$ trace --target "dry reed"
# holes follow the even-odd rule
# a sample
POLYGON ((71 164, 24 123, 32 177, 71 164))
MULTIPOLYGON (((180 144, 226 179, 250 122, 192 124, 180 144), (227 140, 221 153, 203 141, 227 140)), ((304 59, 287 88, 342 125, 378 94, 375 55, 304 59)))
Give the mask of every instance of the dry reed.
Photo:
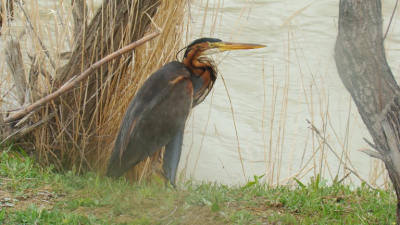
MULTIPOLYGON (((61 97, 58 102, 52 102, 37 110, 26 121, 39 121, 55 110, 59 112, 47 125, 38 127, 30 136, 29 140, 35 144, 35 152, 41 162, 54 164, 59 169, 65 168, 80 171, 85 168, 92 170, 100 171, 104 169, 125 110, 132 97, 146 78, 165 63, 173 60, 177 51, 181 47, 183 30, 183 18, 185 14, 185 1, 161 1, 151 7, 157 9, 151 26, 141 28, 134 24, 127 24, 127 28, 121 32, 129 33, 132 26, 137 32, 142 28, 152 33, 158 25, 163 31, 162 35, 155 40, 135 50, 134 54, 127 54, 103 67, 86 82, 80 84, 66 95, 75 95, 78 100, 75 104, 65 105, 69 98, 61 97), (84 117, 90 110, 90 101, 96 102, 89 121, 84 117), (92 92, 88 88, 92 81, 99 83, 92 92), (99 75, 106 69, 111 72, 105 77, 99 75), (131 60, 130 66, 127 67, 127 60, 131 60), (76 111, 72 109, 76 107, 76 111)), ((37 88, 38 96, 43 96, 57 88, 56 82, 60 82, 62 78, 58 76, 62 73, 61 68, 67 64, 61 57, 66 50, 73 50, 75 43, 73 33, 73 25, 72 8, 62 2, 51 2, 50 6, 44 7, 36 0, 30 0, 18 8, 18 26, 10 26, 10 36, 18 34, 22 30, 27 32, 26 39, 21 39, 26 45, 24 50, 39 59, 39 63, 46 71, 46 76, 40 77, 40 83, 37 88), (42 13, 50 9, 50 14, 42 13), (23 22, 27 20, 27 27, 23 22)), ((128 9, 129 21, 138 21, 138 18, 149 18, 149 13, 138 14, 132 9, 128 9)), ((85 45, 98 45, 102 48, 113 48, 109 46, 103 46, 106 36, 96 36, 93 43, 81 43, 85 45)), ((89 15, 94 15, 94 5, 92 1, 87 1, 89 11, 88 22, 93 18, 89 15)), ((83 70, 88 59, 82 57, 78 59, 83 70)), ((122 41, 116 45, 122 47, 130 43, 122 41)), ((89 28, 84 27, 82 31, 83 37, 89 28)), ((104 12, 110 14, 119 12, 109 10, 104 12)), ((141 5, 131 4, 134 8, 141 5)), ((29 64, 24 71, 29 71, 29 64)), ((93 62, 96 58, 89 58, 93 62)), ((109 33, 120 32, 116 30, 109 33)), ((124 39, 129 40, 130 36, 124 39)), ((35 100, 30 98, 30 102, 35 100)))
MULTIPOLYGON (((329 82, 332 89, 340 89, 332 80, 331 75, 327 73, 329 65, 325 64, 317 65, 325 71, 321 71, 310 64, 314 56, 318 56, 299 22, 302 12, 316 6, 314 2, 294 12, 288 18, 284 18, 281 29, 283 48, 279 57, 285 60, 284 76, 280 75, 275 66, 261 65, 264 92, 261 109, 262 114, 260 123, 263 143, 259 150, 242 152, 241 139, 243 134, 236 127, 239 121, 235 119, 240 111, 234 108, 236 99, 231 96, 230 110, 235 125, 235 136, 230 137, 234 142, 233 147, 238 153, 244 180, 252 175, 248 170, 248 162, 255 166, 253 153, 263 153, 262 172, 264 181, 272 185, 293 184, 291 177, 306 179, 319 174, 328 179, 332 179, 336 176, 345 183, 354 183, 358 180, 366 180, 374 187, 388 188, 388 180, 383 163, 373 158, 368 178, 363 176, 353 166, 350 156, 355 149, 350 143, 354 129, 362 130, 362 123, 354 113, 346 94, 340 94, 347 117, 341 119, 345 122, 343 128, 335 126, 332 116, 337 111, 332 111, 333 106, 329 99, 329 92, 324 85, 329 82), (310 120, 320 133, 316 133, 316 129, 310 129, 305 136, 304 146, 297 142, 301 126, 305 126, 305 119, 310 120), (297 71, 301 78, 296 98, 288 90, 296 87, 290 84, 293 80, 292 71, 297 71), (290 107, 298 109, 294 124, 289 130, 290 107), (299 116, 300 106, 308 112, 307 119, 299 116), (361 177, 349 176, 348 167, 361 177), (267 78, 271 78, 271 89, 267 89, 267 78), (304 39, 305 43, 300 43, 299 39, 304 39)), ((238 14, 233 27, 224 32, 224 7, 227 3, 223 1, 191 1, 179 1, 161 1, 148 32, 152 32, 157 24, 163 31, 160 37, 137 49, 131 57, 125 56, 119 65, 108 64, 107 69, 119 68, 98 86, 96 92, 101 92, 100 96, 91 95, 87 92, 79 93, 82 99, 98 98, 98 104, 95 110, 95 117, 90 123, 95 129, 89 131, 82 127, 82 114, 71 115, 74 120, 69 120, 62 114, 49 126, 45 125, 36 129, 30 141, 35 143, 35 150, 42 160, 54 163, 60 167, 75 168, 79 170, 80 166, 85 165, 92 170, 103 171, 126 108, 135 93, 148 76, 167 62, 174 60, 177 50, 197 37, 221 35, 222 39, 239 40, 249 20, 253 6, 253 2, 246 2, 238 14), (124 68, 124 60, 132 60, 131 66, 124 68), (71 130, 67 128, 72 122, 76 130, 71 130)), ((51 57, 57 69, 67 63, 61 56, 74 47, 72 10, 65 2, 48 1, 49 8, 44 10, 37 0, 26 0, 23 6, 27 11, 27 16, 23 16, 19 8, 15 9, 16 26, 5 24, 2 29, 2 37, 3 44, 9 36, 17 37, 25 29, 27 34, 19 39, 26 52, 35 55, 42 67, 38 67, 40 85, 36 87, 39 97, 47 94, 54 88, 52 80, 57 72, 46 58, 51 57), (26 27, 25 23, 31 23, 33 28, 26 27), (43 44, 48 50, 44 51, 43 44)), ((207 123, 201 130, 198 138, 193 132, 184 134, 186 139, 192 137, 192 144, 184 146, 197 162, 206 142, 209 119, 214 101, 209 101, 208 111, 200 113, 192 112, 192 119, 187 122, 188 127, 193 126, 200 114, 208 115, 207 123), (193 155, 193 141, 200 142, 199 152, 193 155)), ((4 63, 0 61, 0 72, 4 75, 0 81, 1 90, 0 103, 3 113, 9 110, 5 105, 10 103, 14 97, 11 76, 4 63)), ((131 179, 142 180, 152 175, 160 166, 160 152, 142 163, 128 175, 131 179)), ((49 116, 55 109, 62 110, 54 103, 41 108, 38 113, 49 116)), ((231 183, 236 181, 223 158, 218 158, 231 183)), ((188 156, 182 155, 182 162, 186 163, 182 178, 188 173, 196 173, 196 167, 189 172, 188 156)), ((23 54, 26 67, 24 71, 28 74, 33 63, 23 54)), ((89 21, 94 13, 94 3, 89 1, 88 6, 89 21)), ((227 132, 214 125, 214 129, 222 135, 227 132)), ((85 104, 79 104, 80 113, 86 112, 85 104)), ((36 115, 32 115, 34 121, 42 120, 36 115)), ((100 38, 97 43, 106 49, 100 38)), ((145 15, 132 15, 132 22, 136 17, 145 15)), ((227 81, 226 90, 232 90, 227 81)), ((398 11, 393 23, 397 22, 398 11)), ((217 61, 223 60, 217 57, 217 61)))
MULTIPOLYGON (((182 47, 183 23, 183 19, 185 15, 185 1, 161 1, 161 3, 149 31, 155 29, 158 25, 162 30, 162 34, 156 39, 151 41, 147 44, 138 48, 135 52, 134 59, 135 64, 134 68, 130 68, 120 80, 116 80, 110 85, 119 91, 108 98, 108 102, 103 110, 105 112, 102 116, 102 121, 105 121, 99 130, 99 136, 103 137, 107 137, 107 141, 103 143, 97 143, 96 149, 98 149, 94 158, 98 161, 95 164, 99 170, 104 169, 114 141, 127 106, 139 88, 148 77, 163 65, 171 61, 175 60, 175 56, 178 50, 182 47)), ((159 164, 159 151, 155 156, 149 158, 138 165, 131 171, 128 174, 129 179, 136 180, 142 180, 148 178, 152 173, 153 168, 151 164, 155 163, 159 164)), ((162 165, 156 165, 159 167, 162 165)))

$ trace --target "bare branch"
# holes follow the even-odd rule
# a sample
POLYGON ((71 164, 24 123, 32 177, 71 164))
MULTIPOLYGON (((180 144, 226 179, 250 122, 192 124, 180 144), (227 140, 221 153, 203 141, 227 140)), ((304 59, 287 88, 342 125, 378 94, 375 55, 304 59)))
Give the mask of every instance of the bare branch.
POLYGON ((366 142, 367 142, 367 144, 375 150, 379 152, 378 148, 372 143, 367 139, 365 138, 362 139, 366 142))
POLYGON ((86 71, 77 77, 69 83, 63 86, 58 90, 49 95, 46 96, 34 103, 25 108, 14 113, 5 119, 4 122, 7 123, 17 120, 23 117, 34 110, 42 106, 48 102, 60 96, 71 89, 85 79, 97 69, 106 63, 114 59, 119 56, 132 50, 138 46, 143 44, 148 41, 160 35, 161 31, 157 30, 151 34, 127 46, 126 46, 119 50, 109 55, 90 66, 86 71))
POLYGON ((382 160, 385 158, 378 152, 370 149, 364 148, 359 148, 358 151, 362 152, 372 157, 377 158, 382 160))
POLYGON ((57 111, 55 111, 40 121, 32 125, 18 130, 7 137, 0 143, 0 145, 7 141, 12 141, 17 140, 34 130, 39 126, 40 126, 44 124, 50 120, 50 119, 56 115, 57 111))

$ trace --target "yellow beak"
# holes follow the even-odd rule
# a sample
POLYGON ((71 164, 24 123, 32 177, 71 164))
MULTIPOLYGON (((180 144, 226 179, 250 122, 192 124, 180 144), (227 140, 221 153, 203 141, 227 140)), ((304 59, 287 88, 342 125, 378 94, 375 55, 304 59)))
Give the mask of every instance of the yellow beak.
POLYGON ((250 49, 254 49, 266 47, 266 45, 253 44, 245 43, 241 43, 223 42, 214 42, 216 43, 212 43, 212 47, 217 49, 222 52, 222 51, 237 50, 250 49))

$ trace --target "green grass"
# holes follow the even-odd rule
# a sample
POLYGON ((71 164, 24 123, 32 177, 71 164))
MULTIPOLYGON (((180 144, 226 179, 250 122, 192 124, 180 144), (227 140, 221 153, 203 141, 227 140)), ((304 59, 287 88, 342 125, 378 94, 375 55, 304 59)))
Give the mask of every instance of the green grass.
POLYGON ((260 177, 255 176, 253 181, 243 186, 237 186, 233 187, 216 183, 199 183, 191 181, 179 185, 177 190, 167 187, 157 180, 139 185, 126 182, 122 179, 114 180, 103 178, 94 173, 87 173, 83 175, 78 175, 71 171, 61 174, 54 172, 52 167, 42 167, 37 164, 21 150, 14 151, 9 149, 0 153, 0 174, 1 178, 0 191, 0 223, 5 224, 189 224, 345 224, 395 224, 395 197, 392 192, 379 190, 372 190, 364 186, 358 187, 345 186, 337 183, 327 187, 326 181, 319 178, 313 179, 307 185, 298 181, 299 186, 293 187, 283 186, 271 188, 259 182, 260 177))

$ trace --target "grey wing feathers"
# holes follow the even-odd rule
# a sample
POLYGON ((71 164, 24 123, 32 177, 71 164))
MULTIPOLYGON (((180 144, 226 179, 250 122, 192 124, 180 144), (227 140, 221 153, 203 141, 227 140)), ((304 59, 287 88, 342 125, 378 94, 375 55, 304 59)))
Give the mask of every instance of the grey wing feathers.
POLYGON ((176 87, 170 82, 183 75, 189 78, 190 74, 184 65, 178 62, 174 62, 166 65, 151 76, 143 85, 133 99, 128 108, 122 123, 118 136, 117 136, 113 152, 110 158, 107 170, 107 176, 118 177, 135 165, 152 154, 167 143, 175 134, 169 134, 161 125, 163 124, 171 130, 177 131, 182 121, 176 119, 174 115, 168 112, 164 112, 164 108, 181 100, 181 105, 177 105, 178 109, 177 113, 182 113, 185 121, 191 106, 191 96, 186 96, 182 94, 180 89, 176 91, 176 87))

